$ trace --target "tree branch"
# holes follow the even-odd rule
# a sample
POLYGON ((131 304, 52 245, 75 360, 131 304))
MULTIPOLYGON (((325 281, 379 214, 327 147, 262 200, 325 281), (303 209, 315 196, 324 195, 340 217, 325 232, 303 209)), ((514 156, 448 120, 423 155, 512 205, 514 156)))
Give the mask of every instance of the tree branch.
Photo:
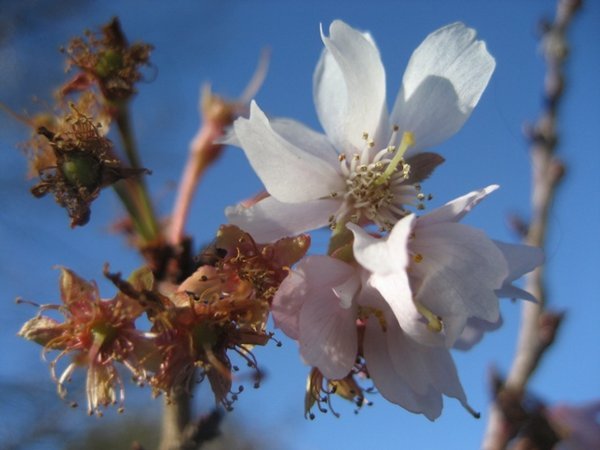
MULTIPOLYGON (((554 200, 556 191, 566 171, 564 163, 555 155, 558 141, 557 128, 558 110, 561 102, 565 84, 563 66, 568 55, 568 44, 566 38, 566 33, 573 17, 582 4, 582 0, 558 0, 554 21, 543 25, 542 48, 547 67, 545 82, 545 109, 535 125, 527 133, 530 140, 530 146, 532 166, 532 194, 531 201, 532 217, 525 240, 528 245, 545 248, 549 216, 554 200)), ((523 302, 521 323, 516 352, 508 377, 498 393, 506 389, 523 397, 528 381, 538 366, 544 354, 553 342, 563 315, 547 312, 545 308, 548 300, 545 285, 544 267, 540 267, 531 273, 527 280, 526 289, 538 299, 538 303, 523 302)), ((482 446, 486 450, 503 450, 518 431, 498 401, 499 394, 491 408, 488 425, 482 446)))

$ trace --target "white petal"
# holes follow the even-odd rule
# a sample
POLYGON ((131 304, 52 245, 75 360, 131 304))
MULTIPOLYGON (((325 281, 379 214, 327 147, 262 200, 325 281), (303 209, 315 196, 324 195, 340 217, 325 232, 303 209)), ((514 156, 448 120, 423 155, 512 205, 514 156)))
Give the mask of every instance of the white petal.
POLYGON ((491 185, 477 191, 473 191, 465 195, 455 199, 449 202, 443 206, 432 211, 420 217, 418 222, 420 226, 429 225, 444 222, 458 222, 480 202, 499 187, 498 185, 491 185))
POLYGON ((345 226, 353 232, 354 236, 353 249, 355 258, 363 267, 372 272, 383 275, 404 271, 408 265, 408 257, 407 244, 415 219, 415 215, 410 215, 397 222, 387 239, 373 237, 356 224, 349 223, 345 226))
POLYGON ((339 200, 329 199, 308 201, 303 203, 282 203, 272 197, 268 197, 248 208, 239 205, 226 208, 225 212, 229 222, 241 228, 252 235, 257 242, 272 242, 283 237, 296 235, 328 225, 329 218, 340 206, 339 200))
POLYGON ((474 316, 492 322, 499 318, 498 300, 494 291, 500 288, 508 273, 507 264, 502 254, 492 241, 487 238, 483 232, 461 224, 453 223, 440 223, 420 228, 418 222, 415 228, 415 237, 410 243, 411 249, 423 257, 420 262, 411 265, 411 272, 419 281, 415 299, 435 314, 442 318, 447 346, 452 346, 461 333, 468 318, 474 316))
POLYGON ((513 281, 544 263, 544 252, 539 248, 526 245, 504 243, 499 241, 492 241, 499 249, 507 261, 509 273, 506 280, 509 281, 513 281))
MULTIPOLYGON (((266 116, 253 100, 249 119, 239 118, 234 122, 235 133, 252 167, 264 184, 267 191, 274 197, 282 202, 297 203, 328 196, 332 192, 337 192, 345 187, 343 179, 339 174, 337 166, 331 164, 328 156, 319 157, 292 144, 276 133, 271 126, 266 116)), ((323 155, 328 155, 330 148, 323 148, 323 155)))
POLYGON ((339 285, 334 287, 333 290, 335 294, 339 299, 340 307, 345 308, 350 308, 357 293, 361 287, 361 280, 359 276, 352 276, 339 285))
POLYGON ((323 255, 310 255, 302 259, 296 268, 302 270, 312 290, 318 291, 328 287, 332 289, 343 284, 350 278, 356 276, 356 270, 350 265, 338 259, 323 255))
POLYGON ((307 258, 301 263, 307 282, 306 300, 300 312, 299 325, 299 340, 301 354, 306 363, 318 368, 327 378, 336 379, 345 377, 353 366, 358 351, 356 324, 356 311, 354 307, 342 308, 339 298, 332 288, 344 283, 348 278, 356 275, 352 267, 336 259, 324 256, 312 256, 307 258))
POLYGON ((420 312, 418 311, 414 302, 408 278, 405 272, 400 273, 385 275, 372 274, 368 282, 381 294, 392 311, 395 318, 404 332, 416 341, 426 345, 437 346, 441 346, 445 345, 445 336, 440 333, 436 333, 430 330, 420 312))
POLYGON ((433 378, 433 384, 438 391, 449 397, 456 398, 463 406, 468 411, 473 414, 476 412, 468 405, 466 395, 463 389, 458 376, 455 365, 450 353, 447 349, 436 347, 429 347, 425 348, 421 347, 418 351, 424 353, 424 358, 427 362, 428 371, 433 378))
POLYGON ((496 291, 496 296, 517 299, 521 299, 536 302, 536 298, 528 292, 510 283, 544 263, 544 254, 542 250, 538 248, 525 245, 515 244, 510 244, 497 241, 493 241, 496 246, 500 249, 507 262, 509 273, 502 287, 496 291))
POLYGON ((293 145, 321 159, 325 160, 334 167, 339 167, 338 153, 329 140, 326 135, 319 133, 292 119, 284 118, 275 118, 270 120, 270 124, 274 131, 284 139, 293 145))
POLYGON ((388 349, 394 369, 403 378, 408 382, 417 393, 423 394, 433 388, 436 393, 441 394, 458 399, 468 411, 472 411, 467 402, 465 393, 459 380, 453 360, 448 350, 444 348, 421 345, 408 337, 394 324, 390 324, 387 333, 387 339, 388 349))
POLYGON ((402 378, 408 382, 412 389, 419 394, 426 394, 430 388, 431 380, 431 376, 428 371, 427 362, 423 357, 428 348, 422 347, 420 352, 415 350, 419 346, 405 335, 397 324, 391 323, 388 327, 386 334, 390 357, 395 370, 402 378))
POLYGON ((385 73, 378 50, 371 39, 341 21, 337 20, 331 24, 328 38, 321 33, 325 47, 315 71, 313 79, 313 95, 319 119, 327 135, 337 149, 351 154, 364 147, 363 132, 367 132, 372 137, 376 135, 387 114, 385 103, 386 94, 385 73))
POLYGON ((409 62, 403 78, 403 82, 391 115, 391 122, 400 126, 401 131, 412 131, 416 139, 416 149, 427 148, 442 142, 460 129, 478 102, 496 66, 493 57, 489 54, 483 41, 476 40, 476 32, 460 23, 454 23, 438 30, 429 35, 414 52, 409 62))
POLYGON ((442 396, 430 385, 425 393, 420 394, 413 389, 410 382, 400 374, 397 373, 391 359, 390 352, 396 350, 388 346, 386 334, 381 329, 378 323, 369 320, 365 332, 363 346, 365 358, 370 376, 379 393, 390 402, 397 404, 411 412, 424 414, 430 420, 435 420, 442 412, 442 396))

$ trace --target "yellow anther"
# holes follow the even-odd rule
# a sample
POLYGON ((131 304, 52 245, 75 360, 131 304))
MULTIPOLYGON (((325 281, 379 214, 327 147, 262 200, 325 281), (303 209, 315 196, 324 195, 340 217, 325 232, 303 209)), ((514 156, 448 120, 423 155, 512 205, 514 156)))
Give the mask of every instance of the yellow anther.
POLYGON ((365 140, 367 140, 369 136, 368 132, 363 132, 362 134, 362 138, 365 140))
POLYGON ((423 261, 423 255, 419 253, 416 253, 413 258, 416 263, 419 263, 423 261))

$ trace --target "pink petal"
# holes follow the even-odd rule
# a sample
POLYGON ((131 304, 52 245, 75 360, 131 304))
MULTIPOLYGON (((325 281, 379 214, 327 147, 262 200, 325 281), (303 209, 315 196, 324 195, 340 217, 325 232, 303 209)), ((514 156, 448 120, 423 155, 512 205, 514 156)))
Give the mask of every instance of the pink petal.
POLYGON ((428 386, 427 391, 420 394, 413 389, 409 380, 397 373, 392 361, 386 335, 378 324, 370 319, 365 331, 363 346, 365 358, 370 376, 379 393, 390 402, 397 404, 411 412, 424 414, 428 419, 433 421, 442 413, 442 397, 432 386, 428 386))
POLYGON ((422 256, 420 262, 411 265, 411 270, 419 284, 416 295, 416 301, 422 304, 443 320, 447 346, 452 346, 462 331, 468 318, 474 316, 492 322, 499 318, 498 300, 494 291, 500 288, 508 274, 507 264, 502 254, 492 241, 487 238, 483 232, 458 223, 437 223, 433 225, 420 227, 418 223, 415 229, 415 237, 410 243, 411 251, 422 256))
POLYGON ((332 289, 323 289, 322 291, 316 292, 307 300, 301 311, 299 323, 300 327, 300 334, 299 341, 301 354, 306 363, 317 368, 329 379, 341 379, 349 373, 356 359, 358 347, 357 343, 356 314, 355 308, 342 308, 338 298, 332 289))

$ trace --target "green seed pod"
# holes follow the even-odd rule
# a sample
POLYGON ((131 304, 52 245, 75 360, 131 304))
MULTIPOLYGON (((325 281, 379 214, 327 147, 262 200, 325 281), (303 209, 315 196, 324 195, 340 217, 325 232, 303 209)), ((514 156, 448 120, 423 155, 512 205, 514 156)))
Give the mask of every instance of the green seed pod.
POLYGON ((93 189, 100 186, 101 180, 101 166, 99 161, 88 153, 79 151, 69 152, 64 154, 64 160, 60 165, 61 171, 67 181, 72 185, 78 187, 85 187, 89 189, 93 189))
POLYGON ((122 54, 118 51, 112 49, 108 49, 100 54, 95 69, 98 76, 103 79, 112 76, 117 72, 123 68, 123 58, 122 54))

